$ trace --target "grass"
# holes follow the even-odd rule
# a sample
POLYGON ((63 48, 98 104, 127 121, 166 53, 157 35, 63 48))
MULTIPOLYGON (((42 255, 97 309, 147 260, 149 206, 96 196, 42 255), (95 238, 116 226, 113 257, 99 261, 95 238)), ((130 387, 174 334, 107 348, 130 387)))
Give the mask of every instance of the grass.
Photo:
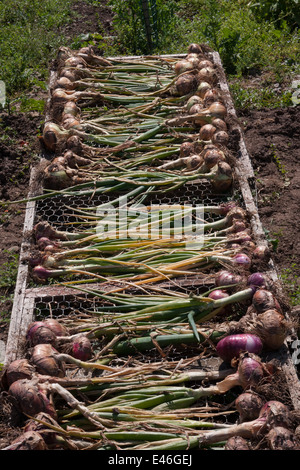
POLYGON ((296 262, 292 262, 289 268, 282 269, 280 276, 292 306, 296 306, 300 304, 300 281, 299 276, 297 272, 298 268, 298 264, 296 262))
POLYGON ((19 258, 19 254, 11 252, 8 250, 3 250, 3 254, 6 256, 6 260, 0 267, 0 303, 1 309, 0 318, 0 322, 4 321, 5 322, 9 321, 10 317, 11 304, 13 299, 13 295, 17 277, 18 269, 19 258))

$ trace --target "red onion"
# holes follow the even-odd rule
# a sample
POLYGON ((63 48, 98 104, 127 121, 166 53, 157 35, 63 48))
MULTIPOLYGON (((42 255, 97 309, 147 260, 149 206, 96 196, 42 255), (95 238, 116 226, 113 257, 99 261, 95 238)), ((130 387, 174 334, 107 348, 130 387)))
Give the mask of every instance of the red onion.
POLYGON ((92 358, 92 348, 91 343, 88 338, 84 335, 82 335, 75 338, 74 338, 72 346, 72 350, 71 355, 76 358, 82 361, 86 361, 92 358))
POLYGON ((240 422, 251 421, 258 418, 262 407, 264 403, 263 399, 254 393, 249 392, 245 392, 239 395, 235 401, 235 406, 239 414, 239 418, 240 422))
POLYGON ((234 274, 228 271, 224 270, 221 270, 216 277, 215 282, 218 287, 223 287, 238 284, 242 281, 242 277, 240 275, 234 274))
POLYGON ((238 208, 237 207, 237 205, 235 201, 228 201, 230 202, 222 203, 221 203, 219 207, 220 209, 220 214, 222 215, 226 215, 234 209, 238 208))
POLYGON ((4 374, 5 379, 6 383, 6 387, 9 388, 12 383, 18 380, 25 379, 31 379, 33 375, 34 371, 34 369, 27 359, 23 358, 11 362, 7 367, 4 374))
POLYGON ((273 294, 273 293, 265 289, 261 288, 255 292, 252 302, 253 306, 256 311, 256 312, 261 313, 264 311, 271 309, 275 309, 281 312, 281 308, 279 303, 273 294))
POLYGON ((30 416, 36 416, 39 412, 44 412, 55 418, 56 417, 56 413, 55 409, 49 400, 45 393, 45 389, 40 386, 36 381, 32 380, 22 379, 14 382, 9 388, 8 392, 14 401, 18 409, 23 413, 30 416))
POLYGON ((240 383, 244 390, 248 389, 249 387, 257 385, 264 377, 264 370, 259 358, 257 358, 249 353, 247 353, 242 357, 240 358, 238 366, 238 374, 240 383))
POLYGON ((251 261, 249 257, 246 254, 242 253, 236 253, 238 254, 234 255, 233 260, 234 263, 245 266, 245 267, 249 267, 251 265, 251 261))
POLYGON ((252 285, 256 287, 261 287, 265 286, 265 276, 263 273, 257 272, 252 274, 248 277, 247 282, 248 285, 252 285))
POLYGON ((209 293, 208 297, 214 300, 222 299, 230 296, 229 295, 225 290, 220 289, 216 289, 209 293))
POLYGON ((259 417, 265 418, 270 426, 281 426, 286 427, 289 421, 289 411, 288 407, 284 404, 276 400, 271 400, 266 402, 261 409, 259 417))
POLYGON ((50 318, 48 318, 43 321, 44 325, 54 332, 57 337, 63 336, 67 336, 68 334, 68 332, 66 328, 60 323, 56 319, 50 318))
POLYGON ((56 335, 50 328, 46 326, 44 322, 40 321, 36 322, 31 323, 28 328, 26 337, 32 347, 38 344, 51 343, 49 344, 55 345, 56 343, 56 335))
POLYGON ((261 340, 257 335, 251 334, 243 333, 245 334, 239 334, 231 335, 227 336, 219 341, 216 347, 216 351, 220 358, 226 362, 230 362, 233 358, 237 358, 241 353, 246 351, 251 353, 258 354, 262 351, 263 345, 261 340))
POLYGON ((32 355, 32 359, 31 357, 32 362, 36 368, 37 372, 43 375, 55 376, 56 377, 64 377, 65 375, 64 367, 62 363, 56 356, 59 353, 49 344, 38 344, 33 348, 32 355))
POLYGON ((256 247, 257 248, 253 251, 253 255, 256 260, 261 261, 269 261, 271 255, 270 251, 268 247, 263 245, 260 245, 256 247))
POLYGON ((36 266, 35 266, 33 270, 33 277, 41 281, 43 281, 48 279, 51 277, 52 273, 44 267, 40 265, 36 266))

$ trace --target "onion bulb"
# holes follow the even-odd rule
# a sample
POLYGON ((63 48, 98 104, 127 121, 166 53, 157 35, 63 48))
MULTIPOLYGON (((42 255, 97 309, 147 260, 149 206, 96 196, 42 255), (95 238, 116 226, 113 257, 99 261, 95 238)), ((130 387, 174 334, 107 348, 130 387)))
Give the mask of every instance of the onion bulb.
POLYGON ((239 414, 239 418, 240 422, 251 421, 258 418, 261 409, 264 403, 263 399, 258 395, 252 392, 245 392, 240 394, 235 401, 235 406, 239 414))
POLYGON ((199 132, 199 136, 201 140, 207 141, 211 140, 213 136, 216 131, 216 128, 211 124, 204 124, 206 125, 202 126, 199 132))
POLYGON ((288 333, 288 327, 287 322, 282 314, 278 310, 274 309, 269 309, 256 316, 256 324, 254 330, 258 336, 259 335, 263 342, 264 346, 268 349, 272 350, 276 350, 280 348, 284 343, 287 337, 288 333))
POLYGON ((281 308, 279 303, 273 294, 273 293, 265 289, 261 288, 255 292, 252 302, 253 306, 257 313, 261 313, 264 311, 271 309, 276 309, 281 312, 281 308))
POLYGON ((24 379, 22 379, 14 382, 9 388, 8 393, 12 398, 18 409, 23 413, 30 416, 36 416, 39 412, 44 412, 48 414, 53 417, 56 417, 56 413, 55 409, 48 398, 45 392, 45 388, 38 384, 37 381, 24 379))
POLYGON ((37 372, 43 375, 47 375, 57 377, 64 377, 65 373, 63 365, 61 361, 57 357, 57 351, 49 344, 37 344, 33 349, 31 358, 32 362, 36 368, 37 372))
POLYGON ((174 70, 176 75, 180 75, 183 73, 188 72, 194 69, 195 68, 192 62, 188 60, 184 59, 179 61, 175 64, 174 70))
POLYGON ((223 361, 227 362, 231 362, 231 360, 238 357, 240 353, 246 351, 251 353, 258 354, 262 351, 263 345, 261 339, 257 336, 253 334, 236 334, 227 336, 219 341, 216 347, 216 351, 218 355, 223 361))
POLYGON ((196 43, 191 43, 188 48, 188 54, 192 53, 201 54, 202 54, 202 50, 200 45, 196 43))
POLYGON ((250 450, 250 446, 247 440, 240 436, 233 436, 226 441, 224 448, 224 450, 230 450, 230 451, 234 450, 238 451, 247 450, 249 451, 250 450))
POLYGON ((185 73, 178 77, 176 81, 176 87, 177 91, 180 96, 188 95, 190 93, 194 90, 196 86, 196 82, 195 77, 193 74, 187 73, 185 73))

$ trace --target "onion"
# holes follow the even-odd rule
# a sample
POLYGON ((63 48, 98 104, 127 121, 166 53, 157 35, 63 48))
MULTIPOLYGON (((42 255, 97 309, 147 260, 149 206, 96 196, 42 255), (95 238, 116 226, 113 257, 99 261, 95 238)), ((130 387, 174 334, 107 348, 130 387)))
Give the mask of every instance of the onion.
POLYGON ((256 385, 263 379, 264 375, 264 370, 260 361, 259 358, 254 358, 256 357, 248 353, 244 353, 246 354, 240 358, 238 366, 238 372, 240 383, 244 390, 252 386, 256 385))
POLYGON ((219 341, 216 347, 216 351, 220 358, 226 362, 230 362, 233 358, 237 358, 241 353, 246 351, 251 353, 258 354, 262 351, 263 345, 261 339, 257 336, 253 334, 248 334, 239 334, 231 335, 227 336, 219 341))
POLYGON ((32 347, 38 344, 50 344, 55 345, 56 343, 56 335, 50 328, 46 326, 44 322, 40 321, 36 322, 34 322, 29 325, 27 332, 26 337, 32 347))
MULTIPOLYGON (((199 82, 205 81, 211 84, 213 84, 216 80, 217 77, 215 69, 212 67, 203 67, 202 69, 201 67, 197 75, 198 84, 199 82)), ((199 68, 201 65, 202 64, 199 64, 199 68)))
POLYGON ((251 265, 251 261, 249 257, 246 254, 242 253, 237 253, 235 256, 234 254, 233 261, 236 265, 237 264, 241 265, 245 267, 249 267, 251 265))
POLYGON ((211 124, 207 124, 203 126, 202 126, 199 132, 199 135, 200 139, 206 141, 211 140, 216 130, 216 128, 211 124))
POLYGON ((245 392, 238 396, 235 402, 235 406, 240 416, 240 422, 251 421, 258 418, 261 409, 264 403, 263 399, 256 394, 249 392, 245 392))
POLYGON ((211 88, 206 91, 203 97, 203 101, 205 106, 206 107, 210 106, 213 102, 218 101, 220 101, 220 96, 218 92, 215 88, 211 88))
POLYGON ((24 379, 28 379, 28 380, 32 378, 34 371, 34 369, 27 359, 23 358, 11 362, 6 369, 4 374, 6 383, 8 388, 9 388, 11 384, 18 380, 24 379))
POLYGON ((192 53, 201 54, 203 53, 201 48, 199 44, 195 43, 193 43, 189 45, 188 50, 188 54, 192 53))
POLYGON ((47 375, 57 377, 64 377, 65 373, 63 365, 61 361, 57 359, 56 354, 58 354, 56 350, 49 344, 39 344, 34 347, 32 354, 32 362, 36 368, 39 373, 43 375, 47 375))
POLYGON ((221 203, 219 206, 221 216, 222 215, 226 215, 231 211, 234 209, 237 209, 237 205, 235 201, 228 201, 230 202, 221 203))
POLYGON ((222 160, 222 154, 217 150, 208 150, 210 151, 206 151, 204 155, 204 160, 208 168, 212 168, 214 166, 220 161, 222 160))
POLYGON ((216 289, 209 293, 208 297, 214 300, 222 299, 230 296, 229 295, 225 290, 220 289, 216 289))
POLYGON ((28 421, 25 426, 24 429, 25 432, 38 432, 39 434, 44 440, 46 444, 51 444, 55 443, 56 439, 56 431, 47 426, 47 424, 58 427, 58 423, 53 419, 53 417, 43 412, 42 412, 35 416, 36 420, 33 419, 28 421), (35 421, 37 420, 42 421, 42 422, 35 421))
POLYGON ((44 325, 54 332, 57 337, 63 336, 67 336, 68 334, 68 332, 66 328, 60 323, 55 319, 51 318, 48 318, 43 321, 44 325))
POLYGON ((180 149, 180 157, 186 157, 192 154, 193 151, 194 153, 194 144, 191 142, 185 142, 181 144, 180 149))
POLYGON ((192 64, 193 68, 193 69, 197 69, 199 65, 200 60, 197 54, 191 53, 187 55, 186 60, 192 64))
POLYGON ((188 73, 182 74, 184 75, 179 76, 177 80, 176 81, 176 87, 177 91, 180 96, 188 95, 190 93, 195 89, 196 85, 196 80, 194 75, 188 73))
POLYGON ((219 118, 216 118, 212 120, 211 124, 219 130, 226 131, 227 131, 227 125, 224 120, 219 118))
POLYGON ((197 94, 202 100, 207 92, 207 91, 211 90, 212 87, 210 83, 203 81, 202 83, 201 81, 197 88, 195 92, 196 96, 197 94))
POLYGON ((229 140, 229 136, 227 132, 222 130, 218 130, 220 131, 215 132, 212 137, 212 142, 219 145, 225 146, 227 145, 229 140))
POLYGON ((23 413, 30 416, 36 416, 39 412, 44 412, 55 418, 56 414, 55 410, 53 406, 46 395, 45 389, 34 380, 21 379, 16 381, 10 386, 8 391, 9 395, 13 398, 16 405, 19 410, 23 413))
POLYGON ((211 184, 215 192, 223 193, 231 188, 233 179, 232 170, 230 166, 230 165, 223 161, 219 161, 217 165, 217 171, 214 179, 211 180, 211 184))
POLYGON ((287 427, 289 420, 289 411, 288 407, 284 404, 276 400, 271 400, 266 402, 261 409, 259 417, 265 418, 270 426, 280 426, 287 427))
POLYGON ((19 436, 18 438, 14 439, 10 445, 2 450, 6 450, 15 451, 13 450, 22 451, 27 451, 25 450, 36 451, 47 450, 46 444, 42 436, 38 432, 32 431, 27 431, 19 436))
POLYGON ((201 60, 199 64, 199 68, 201 69, 202 68, 209 68, 207 67, 213 68, 214 66, 212 62, 206 59, 202 60, 201 60))
POLYGON ((218 287, 232 286, 233 285, 239 284, 242 282, 242 278, 240 275, 234 274, 228 271, 224 270, 223 270, 218 273, 216 277, 215 282, 218 287))
POLYGON ((276 350, 280 348, 284 343, 287 337, 288 333, 288 328, 287 323, 284 317, 278 310, 274 309, 270 309, 263 312, 257 316, 256 323, 254 330, 261 338, 265 347, 271 350, 276 350))
POLYGON ((185 164, 187 169, 192 170, 200 166, 203 162, 203 160, 201 156, 196 154, 188 157, 186 157, 185 164))
POLYGON ((226 443, 224 447, 224 450, 234 450, 238 451, 247 450, 249 451, 250 450, 250 446, 247 440, 240 436, 234 436, 232 437, 226 441, 226 443))
POLYGON ((192 95, 188 100, 186 104, 186 108, 188 112, 189 112, 192 107, 196 104, 197 104, 202 107, 202 101, 200 97, 196 95, 192 95))
POLYGON ((296 450, 296 440, 294 435, 292 431, 284 427, 276 426, 270 430, 266 436, 267 441, 269 446, 272 450, 296 450))
POLYGON ((255 272, 249 276, 247 280, 247 284, 253 286, 257 287, 261 287, 265 286, 266 282, 265 276, 264 274, 259 272, 255 272))
POLYGON ((92 348, 91 343, 89 340, 85 335, 83 335, 76 337, 73 341, 71 354, 73 357, 82 361, 86 361, 92 358, 92 348))
POLYGON ((61 88, 69 90, 73 90, 75 87, 73 82, 68 78, 64 76, 57 79, 55 87, 57 88, 61 88))
POLYGON ((271 255, 270 251, 268 247, 269 246, 260 245, 258 246, 257 246, 253 253, 253 255, 256 260, 268 262, 271 256, 271 255))
POLYGON ((87 63, 82 57, 78 56, 72 56, 65 60, 65 64, 64 62, 65 67, 72 67, 87 68, 87 63))
POLYGON ((224 119, 227 113, 226 107, 221 102, 217 101, 216 101, 209 106, 208 110, 211 115, 215 118, 224 119))
POLYGON ((261 288, 262 289, 257 290, 254 295, 252 301, 253 306, 256 311, 256 312, 261 313, 264 311, 271 309, 275 309, 281 312, 281 308, 279 303, 273 294, 269 291, 261 288))
POLYGON ((184 59, 179 61, 175 64, 174 70, 176 75, 179 75, 183 73, 188 72, 194 69, 195 68, 192 62, 188 60, 184 59))

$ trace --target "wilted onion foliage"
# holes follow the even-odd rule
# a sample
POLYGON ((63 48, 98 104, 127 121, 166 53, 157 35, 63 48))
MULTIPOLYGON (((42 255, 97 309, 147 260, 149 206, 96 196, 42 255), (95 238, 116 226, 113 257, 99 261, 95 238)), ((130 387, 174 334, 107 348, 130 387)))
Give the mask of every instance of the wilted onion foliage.
POLYGON ((111 201, 98 206, 70 208, 79 222, 62 231, 42 219, 37 222, 33 231, 34 246, 29 261, 32 278, 39 283, 50 282, 73 288, 89 305, 64 315, 36 319, 29 325, 26 336, 27 356, 9 364, 3 373, 2 383, 12 404, 24 419, 24 431, 6 450, 36 449, 163 450, 202 449, 248 450, 254 448, 293 449, 298 447, 287 405, 263 394, 280 380, 281 368, 271 361, 263 360, 263 353, 273 353, 283 346, 290 328, 272 283, 264 271, 270 255, 266 247, 255 244, 248 214, 232 198, 235 158, 229 150, 230 129, 225 101, 220 87, 218 70, 204 47, 191 43, 185 57, 156 57, 107 59, 96 55, 90 47, 74 52, 66 48, 59 49, 55 79, 51 89, 51 119, 45 123, 42 142, 50 160, 43 172, 44 193, 30 199, 36 200, 60 196, 111 194, 111 201), (173 205, 171 214, 166 204, 149 207, 147 198, 154 194, 172 194, 190 182, 201 180, 213 194, 224 195, 224 203, 202 205, 201 218, 187 202, 173 205), (192 279, 200 290, 184 288, 184 282, 192 279), (202 359, 213 360, 215 365, 209 369, 202 366, 202 359), (191 229, 196 226, 201 232, 201 236, 191 229), (100 230, 104 219, 106 230, 100 230))

